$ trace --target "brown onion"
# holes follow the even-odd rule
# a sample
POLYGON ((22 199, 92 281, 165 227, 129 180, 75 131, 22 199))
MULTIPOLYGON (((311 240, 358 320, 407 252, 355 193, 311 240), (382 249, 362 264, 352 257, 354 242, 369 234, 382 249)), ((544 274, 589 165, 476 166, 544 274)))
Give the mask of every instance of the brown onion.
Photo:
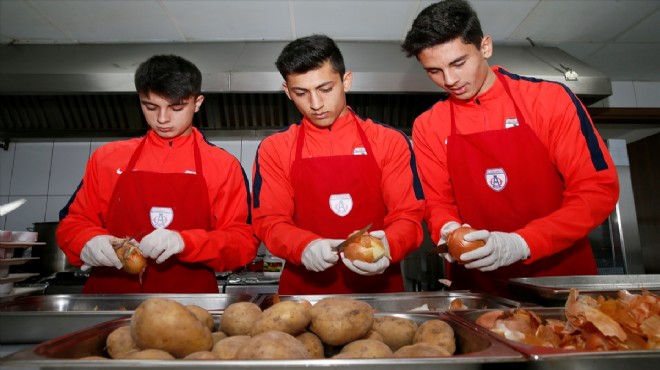
POLYGON ((368 234, 363 234, 359 242, 350 243, 343 250, 345 257, 352 261, 359 260, 370 263, 376 262, 377 261, 384 257, 391 258, 389 251, 383 244, 380 239, 374 237, 368 234))
POLYGON ((469 242, 464 239, 464 235, 477 230, 473 228, 462 226, 449 233, 447 239, 448 250, 451 256, 460 264, 468 263, 470 261, 462 261, 459 257, 464 253, 469 252, 485 245, 485 241, 479 240, 469 242))
POLYGON ((121 246, 114 250, 123 266, 123 270, 130 274, 141 274, 146 269, 147 261, 140 251, 137 245, 132 240, 126 241, 126 239, 118 239, 118 243, 116 245, 121 246))

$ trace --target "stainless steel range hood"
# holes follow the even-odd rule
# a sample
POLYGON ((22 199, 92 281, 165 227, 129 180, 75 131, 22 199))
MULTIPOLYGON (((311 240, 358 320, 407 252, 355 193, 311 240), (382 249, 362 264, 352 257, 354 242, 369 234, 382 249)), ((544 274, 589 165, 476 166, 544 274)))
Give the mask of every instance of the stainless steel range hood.
MULTIPOLYGON (((229 42, 225 43, 117 44, 91 45, 0 45, 0 139, 90 136, 133 136, 143 133, 146 127, 134 90, 133 76, 138 64, 155 54, 178 54, 196 63, 203 74, 203 89, 206 98, 194 124, 210 134, 235 135, 240 131, 259 135, 285 126, 300 119, 300 114, 282 92, 282 80, 273 63, 284 46, 285 42, 229 42)), ((347 66, 354 74, 352 90, 347 99, 349 104, 357 113, 409 132, 416 117, 438 100, 441 90, 430 81, 415 58, 406 58, 397 42, 340 42, 347 66)), ((497 46, 491 64, 504 66, 516 74, 566 83, 587 106, 612 94, 611 83, 607 76, 556 48, 497 46), (576 78, 566 79, 567 68, 577 73, 576 78)))
MULTIPOLYGON (((244 93, 281 91, 282 79, 273 64, 285 42, 224 42, 216 43, 121 44, 85 45, 8 45, 0 47, 0 94, 70 94, 134 92, 133 73, 139 63, 155 54, 178 54, 196 63, 204 75, 203 90, 208 93, 244 93)), ((339 42, 348 68, 354 72, 353 93, 418 93, 439 92, 438 88, 430 81, 415 58, 406 58, 397 42, 339 42)), ((607 76, 557 48, 538 47, 496 46, 490 65, 501 65, 517 74, 565 83, 581 98, 588 98, 590 103, 612 95, 611 82, 607 76)))

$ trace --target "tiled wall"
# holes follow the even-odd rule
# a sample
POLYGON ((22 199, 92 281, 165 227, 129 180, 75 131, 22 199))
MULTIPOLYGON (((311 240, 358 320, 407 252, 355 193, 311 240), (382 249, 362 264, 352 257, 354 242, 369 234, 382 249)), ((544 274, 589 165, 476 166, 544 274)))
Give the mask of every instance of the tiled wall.
MULTIPOLYGON (((25 230, 33 227, 33 222, 43 222, 58 221, 58 214, 75 191, 84 173, 86 163, 91 153, 100 146, 108 142, 123 139, 123 138, 90 139, 77 140, 69 139, 10 142, 8 150, 0 149, 0 205, 19 198, 26 198, 27 202, 21 207, 9 214, 0 218, 0 229, 11 230, 25 230)), ((218 138, 208 137, 209 141, 218 146, 223 148, 240 160, 251 182, 251 172, 256 150, 262 138, 256 137, 246 137, 218 138)))

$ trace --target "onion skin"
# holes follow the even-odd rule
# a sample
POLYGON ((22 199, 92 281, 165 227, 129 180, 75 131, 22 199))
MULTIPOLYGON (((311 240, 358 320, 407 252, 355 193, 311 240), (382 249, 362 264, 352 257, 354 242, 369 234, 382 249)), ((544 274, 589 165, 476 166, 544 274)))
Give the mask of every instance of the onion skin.
POLYGON ((477 230, 470 227, 462 226, 449 233, 447 239, 448 250, 450 254, 457 262, 457 263, 462 265, 467 263, 470 261, 461 261, 460 256, 464 253, 469 252, 485 245, 485 241, 480 240, 469 242, 464 239, 464 235, 477 230))
POLYGON ((126 241, 126 239, 119 239, 118 245, 119 247, 114 250, 122 264, 123 270, 130 274, 140 274, 146 269, 147 262, 146 258, 143 256, 138 247, 133 241, 126 241))
POLYGON ((359 242, 350 243, 343 250, 345 257, 352 261, 359 260, 369 263, 373 263, 384 257, 391 258, 389 251, 384 246, 380 239, 374 237, 368 234, 363 234, 359 242))

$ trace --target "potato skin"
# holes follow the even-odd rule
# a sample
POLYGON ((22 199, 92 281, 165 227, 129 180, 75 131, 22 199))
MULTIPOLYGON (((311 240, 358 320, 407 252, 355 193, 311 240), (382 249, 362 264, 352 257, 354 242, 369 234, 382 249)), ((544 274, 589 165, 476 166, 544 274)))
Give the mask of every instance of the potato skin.
POLYGON ((192 312, 195 317, 199 320, 212 331, 213 331, 215 324, 212 315, 205 309, 199 306, 195 305, 187 305, 186 308, 192 312))
POLYGON ((159 349, 169 353, 178 358, 182 358, 193 352, 210 350, 213 345, 213 341, 210 330, 188 309, 182 304, 171 299, 159 297, 154 297, 146 300, 137 308, 131 319, 131 334, 137 346, 141 348, 159 349))
POLYGON ((310 358, 324 358, 324 347, 322 341, 313 333, 309 332, 305 332, 298 335, 297 334, 296 339, 302 343, 310 354, 310 358))
POLYGON ((420 325, 413 339, 413 343, 418 343, 423 342, 441 347, 447 350, 450 354, 454 354, 456 349, 455 338, 454 332, 451 326, 444 321, 435 319, 436 320, 430 320, 425 322, 420 325))
POLYGON ((220 324, 220 330, 229 336, 244 335, 250 335, 254 323, 258 320, 262 313, 261 307, 251 302, 237 302, 229 305, 223 313, 220 324))
POLYGON ((369 304, 349 297, 335 296, 324 298, 314 304, 311 311, 312 315, 310 330, 319 336, 319 337, 325 344, 334 345, 343 345, 354 340, 364 337, 372 327, 374 319, 373 309, 369 304))
POLYGON ((392 351, 395 351, 402 347, 413 343, 413 339, 418 328, 417 323, 412 320, 400 317, 392 316, 377 316, 374 320, 372 330, 380 334, 384 343, 390 347, 392 351))
POLYGON ((380 341, 372 339, 363 339, 359 340, 353 341, 344 346, 339 354, 350 354, 355 358, 379 358, 392 357, 393 353, 388 345, 380 341))
POLYGON ((274 330, 281 331, 294 336, 304 332, 311 320, 311 303, 305 300, 299 301, 281 301, 263 311, 261 315, 254 324, 251 331, 252 336, 265 332, 274 330))
POLYGON ((130 326, 122 326, 112 331, 108 336, 106 340, 106 348, 109 356, 114 359, 120 359, 125 357, 128 353, 140 350, 135 343, 131 335, 131 331, 130 326))
POLYGON ((236 354, 236 359, 307 359, 311 357, 303 344, 294 337, 289 334, 279 331, 268 331, 257 335, 251 338, 244 347, 239 350, 236 354))
POLYGON ((401 347, 396 351, 394 353, 394 357, 401 358, 408 358, 431 357, 441 357, 452 356, 445 348, 423 342, 417 343, 401 347))
POLYGON ((229 336, 225 333, 221 331, 217 331, 211 333, 213 340, 214 345, 219 341, 223 339, 228 337, 229 336))
POLYGON ((213 347, 212 351, 221 359, 232 359, 236 358, 236 353, 247 344, 251 337, 246 335, 238 335, 225 338, 217 342, 213 347))
POLYGON ((194 352, 190 354, 183 358, 185 360, 216 360, 221 359, 214 352, 208 351, 197 351, 199 352, 194 352))
POLYGON ((175 360, 175 357, 169 353, 165 351, 157 349, 144 349, 146 350, 137 351, 129 353, 124 359, 131 359, 152 360, 175 360))

